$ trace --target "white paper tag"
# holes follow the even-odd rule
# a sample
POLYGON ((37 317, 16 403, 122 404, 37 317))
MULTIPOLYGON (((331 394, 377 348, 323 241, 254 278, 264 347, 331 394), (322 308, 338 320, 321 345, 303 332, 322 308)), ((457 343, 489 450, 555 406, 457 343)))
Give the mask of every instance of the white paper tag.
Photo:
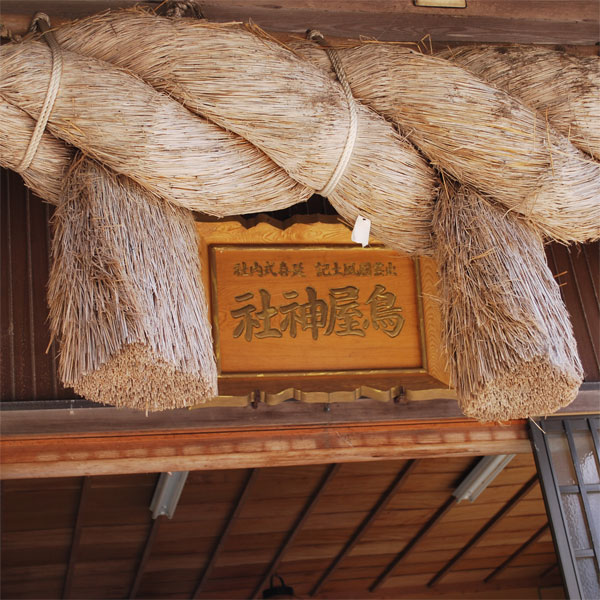
POLYGON ((363 248, 367 246, 369 242, 369 238, 371 222, 369 219, 358 215, 353 229, 351 237, 352 241, 362 244, 363 248))

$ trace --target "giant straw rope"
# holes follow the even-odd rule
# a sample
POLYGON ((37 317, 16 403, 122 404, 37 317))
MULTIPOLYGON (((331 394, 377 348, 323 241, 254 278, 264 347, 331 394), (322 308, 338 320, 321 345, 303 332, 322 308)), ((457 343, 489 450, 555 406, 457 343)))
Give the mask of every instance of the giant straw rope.
MULTIPOLYGON (((139 11, 107 12, 55 30, 64 66, 60 86, 49 115, 43 115, 54 57, 46 45, 33 39, 1 47, 0 111, 10 120, 0 121, 1 164, 20 171, 27 183, 46 199, 57 203, 71 152, 65 142, 80 149, 115 172, 136 182, 141 191, 189 209, 220 216, 279 209, 305 199, 316 190, 327 196, 338 211, 350 224, 359 214, 371 219, 373 233, 392 248, 415 255, 435 253, 444 264, 450 257, 440 252, 441 232, 431 230, 437 193, 435 168, 468 185, 472 192, 456 191, 456 203, 447 192, 460 189, 448 184, 437 204, 445 209, 444 223, 465 223, 461 213, 475 205, 461 199, 481 196, 481 215, 491 206, 488 224, 534 248, 541 234, 564 242, 600 239, 600 166, 595 162, 594 137, 584 123, 598 111, 598 78, 593 74, 578 84, 586 99, 572 116, 574 134, 564 128, 567 110, 545 110, 537 82, 510 94, 452 63, 462 52, 447 60, 384 44, 358 44, 332 49, 317 35, 319 42, 298 40, 285 47, 261 32, 236 25, 215 25, 188 19, 170 19, 139 11), (47 132, 40 136, 37 154, 23 166, 15 155, 23 154, 35 120, 47 117, 47 132)), ((555 408, 569 402, 581 379, 579 363, 552 279, 535 275, 541 264, 536 248, 522 271, 531 272, 530 303, 550 301, 561 318, 560 326, 538 326, 532 353, 524 353, 503 339, 507 354, 535 362, 535 378, 564 376, 565 387, 553 402, 506 409, 507 391, 500 399, 494 386, 515 367, 514 360, 482 360, 492 369, 479 384, 454 374, 465 407, 479 398, 488 408, 467 410, 476 417, 501 419, 555 408), (545 359, 540 348, 549 347, 563 337, 565 352, 545 359)), ((452 336, 445 336, 448 352, 470 351, 452 336)), ((468 258, 457 267, 467 274, 471 266, 468 258)), ((537 54, 537 61, 556 61, 555 56, 537 54)), ((587 60, 588 68, 596 73, 599 61, 587 60)), ((449 362, 456 372, 460 361, 449 362)), ((494 238, 481 236, 483 245, 494 238)))

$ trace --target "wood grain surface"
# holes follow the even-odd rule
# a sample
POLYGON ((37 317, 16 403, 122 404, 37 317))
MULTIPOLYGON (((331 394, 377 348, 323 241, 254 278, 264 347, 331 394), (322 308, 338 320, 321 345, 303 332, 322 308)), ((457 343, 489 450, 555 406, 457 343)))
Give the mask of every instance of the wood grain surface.
MULTIPOLYGON (((198 0, 204 17, 212 21, 253 21, 266 30, 303 34, 309 28, 319 28, 325 35, 347 38, 365 37, 382 41, 418 41, 424 38, 431 39, 435 43, 497 42, 588 45, 590 52, 598 40, 599 9, 597 0, 571 0, 564 2, 557 0, 468 0, 466 9, 452 9, 415 7, 412 0, 399 0, 393 3, 383 0, 323 1, 309 0, 281 0, 275 4, 254 0, 198 0)), ((14 33, 23 34, 27 31, 31 17, 38 9, 47 12, 55 25, 109 8, 130 7, 136 4, 135 0, 3 0, 2 23, 14 33)), ((148 2, 146 6, 154 9, 159 3, 148 2)))
MULTIPOLYGON (((255 480, 232 524, 231 517, 249 475, 246 469, 191 471, 172 520, 164 518, 158 529, 153 527, 149 506, 159 474, 92 476, 83 510, 78 512, 81 477, 4 481, 2 488, 2 569, 0 574, 4 598, 60 598, 68 562, 71 541, 78 526, 81 535, 72 581, 73 598, 125 598, 137 579, 137 598, 190 598, 207 564, 214 563, 199 598, 249 598, 257 588, 266 588, 272 565, 299 597, 307 598, 327 568, 349 543, 356 542, 342 557, 316 597, 327 598, 432 598, 426 583, 483 527, 536 471, 530 452, 518 455, 474 502, 454 503, 406 555, 386 582, 373 593, 367 590, 382 570, 418 533, 446 501, 477 459, 473 457, 449 457, 419 460, 397 490, 393 486, 408 464, 402 459, 338 465, 333 476, 329 464, 255 469, 255 480), (141 577, 137 568, 153 529, 154 539, 141 577)), ((560 584, 560 576, 553 568, 556 558, 548 531, 523 550, 489 583, 483 581, 519 549, 544 523, 545 509, 539 486, 535 486, 482 538, 465 559, 458 562, 434 590, 436 598, 546 598, 545 591, 560 584)))
POLYGON ((151 471, 206 470, 228 468, 321 464, 332 460, 336 462, 357 462, 387 459, 513 453, 529 452, 526 421, 516 421, 501 425, 476 423, 460 419, 441 422, 394 422, 367 424, 328 425, 326 413, 321 425, 297 426, 210 430, 132 433, 44 436, 4 436, 0 442, 2 465, 1 477, 7 479, 74 476, 98 474, 141 473, 151 471))
POLYGON ((212 281, 213 327, 220 374, 307 371, 321 372, 326 371, 383 370, 423 367, 419 332, 420 328, 414 261, 389 249, 311 245, 304 247, 260 247, 220 246, 212 248, 212 281))
POLYGON ((249 226, 239 220, 197 222, 203 281, 213 320, 213 332, 219 369, 219 389, 222 394, 247 393, 257 389, 275 393, 287 387, 308 391, 327 391, 346 390, 365 384, 382 389, 400 385, 410 389, 437 389, 447 387, 448 378, 440 351, 440 326, 439 307, 436 301, 436 267, 432 261, 416 261, 385 248, 374 238, 366 249, 352 243, 349 228, 334 217, 295 217, 284 224, 262 217, 249 226), (299 321, 300 311, 313 310, 306 318, 313 323, 321 317, 320 327, 299 321), (295 337, 291 335, 290 317, 295 317, 295 337), (289 313, 294 302, 299 306, 289 313))

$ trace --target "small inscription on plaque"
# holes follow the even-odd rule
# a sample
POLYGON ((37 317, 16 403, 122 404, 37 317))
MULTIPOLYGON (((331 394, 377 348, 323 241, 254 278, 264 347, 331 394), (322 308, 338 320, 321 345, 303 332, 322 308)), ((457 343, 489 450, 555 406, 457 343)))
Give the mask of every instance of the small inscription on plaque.
POLYGON ((412 260, 384 248, 330 247, 255 247, 217 246, 212 248, 212 296, 217 354, 221 373, 313 372, 420 368, 421 356, 415 266, 412 260))

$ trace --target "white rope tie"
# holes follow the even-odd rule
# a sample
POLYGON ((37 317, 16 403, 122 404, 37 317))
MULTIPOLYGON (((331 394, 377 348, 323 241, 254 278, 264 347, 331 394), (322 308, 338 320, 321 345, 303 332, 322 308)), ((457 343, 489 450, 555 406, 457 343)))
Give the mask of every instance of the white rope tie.
POLYGON ((37 25, 43 33, 43 36, 51 49, 52 59, 52 65, 51 74, 45 99, 38 119, 24 156, 20 164, 17 169, 18 172, 22 172, 28 169, 37 151, 55 102, 60 85, 63 67, 63 59, 61 49, 54 35, 50 29, 50 18, 45 14, 40 12, 35 14, 30 27, 30 31, 34 31, 37 25))
POLYGON ((343 176, 352 156, 357 136, 358 123, 356 105, 353 95, 340 59, 337 51, 333 48, 325 46, 324 36, 318 30, 309 30, 307 33, 307 38, 316 42, 323 46, 328 56, 346 97, 349 109, 349 125, 348 132, 343 150, 335 169, 326 185, 317 193, 324 197, 330 196, 343 176))

